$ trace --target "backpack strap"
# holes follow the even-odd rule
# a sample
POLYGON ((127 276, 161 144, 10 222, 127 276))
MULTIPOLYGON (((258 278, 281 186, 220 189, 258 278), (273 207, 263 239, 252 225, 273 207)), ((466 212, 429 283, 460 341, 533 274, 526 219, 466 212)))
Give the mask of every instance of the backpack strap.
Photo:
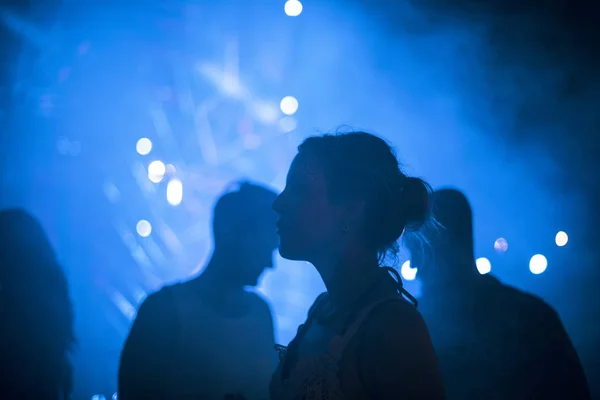
POLYGON ((291 366, 297 357, 298 347, 298 342, 302 337, 304 333, 323 305, 327 297, 327 291, 319 295, 309 309, 307 319, 304 324, 302 324, 298 327, 296 335, 287 346, 276 344, 274 347, 279 356, 281 370, 282 372, 282 378, 287 378, 291 370, 291 366))
POLYGON ((355 320, 351 323, 343 334, 344 335, 334 337, 330 345, 330 355, 334 357, 336 361, 339 361, 344 351, 350 342, 366 321, 376 309, 390 302, 406 301, 397 295, 391 297, 387 297, 374 302, 368 305, 361 310, 355 320))

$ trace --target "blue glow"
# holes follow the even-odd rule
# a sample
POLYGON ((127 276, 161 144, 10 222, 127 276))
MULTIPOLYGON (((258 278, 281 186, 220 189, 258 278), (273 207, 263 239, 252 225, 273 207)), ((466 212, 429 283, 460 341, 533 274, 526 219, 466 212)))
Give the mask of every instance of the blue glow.
POLYGON ((417 273, 417 268, 413 268, 412 269, 411 264, 409 259, 402 264, 401 269, 401 274, 402 278, 408 281, 410 281, 415 280, 417 273))

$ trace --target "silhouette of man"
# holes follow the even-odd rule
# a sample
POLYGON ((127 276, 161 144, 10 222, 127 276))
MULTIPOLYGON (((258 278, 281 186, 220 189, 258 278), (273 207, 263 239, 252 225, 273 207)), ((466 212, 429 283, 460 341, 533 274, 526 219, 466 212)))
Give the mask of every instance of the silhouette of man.
POLYGON ((271 207, 276 194, 266 188, 248 183, 242 183, 237 190, 224 194, 215 205, 213 219, 214 251, 203 273, 198 277, 187 282, 165 287, 147 298, 141 305, 122 352, 119 375, 119 398, 123 400, 140 399, 223 399, 225 395, 239 393, 251 400, 268 398, 268 382, 276 365, 272 316, 268 305, 261 297, 245 290, 245 286, 256 286, 263 271, 272 266, 274 251, 278 244, 275 224, 276 216, 271 207))
POLYGON ((18 209, 0 210, 0 399, 22 400, 37 399, 46 400, 69 399, 72 391, 73 379, 69 355, 74 344, 73 309, 69 294, 67 281, 46 235, 38 221, 25 211, 18 209))
POLYGON ((431 247, 423 251, 410 245, 414 265, 423 284, 420 310, 427 323, 440 363, 448 399, 589 399, 590 395, 579 358, 556 312, 541 299, 503 284, 490 274, 480 275, 475 265, 471 207, 465 195, 454 189, 442 189, 434 193, 434 215, 442 227, 426 232, 431 247))

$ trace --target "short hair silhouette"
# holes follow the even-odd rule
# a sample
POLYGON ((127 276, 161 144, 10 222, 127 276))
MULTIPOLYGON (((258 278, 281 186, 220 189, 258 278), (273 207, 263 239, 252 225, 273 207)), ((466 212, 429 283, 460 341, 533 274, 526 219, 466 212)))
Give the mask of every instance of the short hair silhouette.
POLYGON ((275 192, 265 187, 246 181, 241 181, 228 186, 224 194, 216 202, 213 213, 213 232, 216 246, 229 238, 234 239, 239 236, 252 235, 267 230, 276 235, 275 221, 276 216, 271 207, 277 196, 275 192))
POLYGON ((445 236, 451 239, 454 245, 459 247, 463 251, 473 251, 473 221, 472 208, 465 194, 456 188, 442 188, 433 192, 433 214, 437 222, 442 227, 431 234, 434 243, 436 235, 440 235, 445 236))

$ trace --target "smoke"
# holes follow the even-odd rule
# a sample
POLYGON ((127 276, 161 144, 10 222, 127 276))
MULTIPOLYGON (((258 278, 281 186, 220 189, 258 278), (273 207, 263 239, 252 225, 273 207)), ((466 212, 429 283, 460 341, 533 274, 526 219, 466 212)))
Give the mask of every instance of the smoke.
POLYGON ((465 86, 463 92, 466 116, 488 131, 514 141, 515 146, 531 154, 537 146, 539 153, 548 153, 564 170, 556 176, 561 168, 552 170, 552 176, 563 184, 572 187, 572 174, 577 175, 581 189, 598 189, 596 175, 594 164, 600 148, 596 139, 600 125, 600 115, 597 110, 600 98, 600 79, 597 72, 600 61, 597 50, 599 42, 595 29, 599 20, 598 8, 586 1, 516 2, 473 2, 467 1, 441 2, 432 1, 420 4, 427 15, 445 16, 446 26, 453 20, 455 25, 470 29, 478 47, 463 73, 465 86))

